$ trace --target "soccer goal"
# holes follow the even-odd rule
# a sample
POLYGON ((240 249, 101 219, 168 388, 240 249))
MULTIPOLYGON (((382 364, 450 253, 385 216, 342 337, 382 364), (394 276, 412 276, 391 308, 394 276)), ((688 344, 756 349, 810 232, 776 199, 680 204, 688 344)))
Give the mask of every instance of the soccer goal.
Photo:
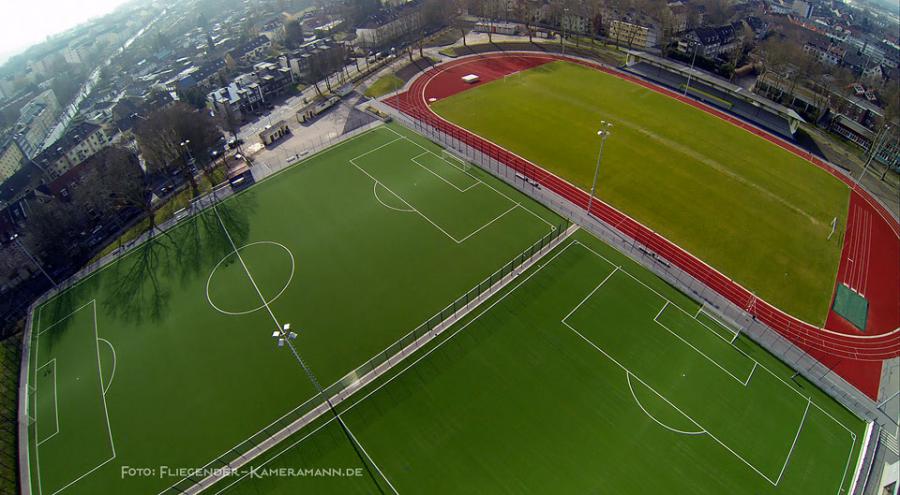
POLYGON ((441 158, 445 161, 456 167, 462 171, 468 173, 470 172, 472 165, 466 160, 460 157, 454 153, 444 148, 441 153, 441 158))
MULTIPOLYGON (((738 321, 723 314, 716 308, 705 303, 702 304, 695 317, 698 321, 702 321, 701 317, 707 318, 729 333, 721 336, 731 343, 735 342, 743 331, 746 326, 738 321)), ((718 333, 717 329, 713 329, 718 333)))

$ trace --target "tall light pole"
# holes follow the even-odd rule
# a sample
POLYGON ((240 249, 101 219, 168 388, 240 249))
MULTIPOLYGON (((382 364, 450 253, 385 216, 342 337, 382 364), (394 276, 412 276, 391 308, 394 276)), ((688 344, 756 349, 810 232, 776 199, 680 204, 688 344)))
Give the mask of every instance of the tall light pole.
MULTIPOLYGON (((322 398, 348 440, 370 477, 380 494, 384 494, 382 487, 377 481, 375 475, 370 468, 364 457, 364 451, 350 431, 343 419, 337 411, 332 401, 325 393, 325 391, 315 375, 300 355, 293 343, 297 336, 295 332, 291 331, 291 327, 290 323, 285 323, 272 333, 272 337, 276 339, 278 347, 282 347, 287 346, 298 363, 307 376, 308 380, 312 383, 318 395, 322 398)), ((274 317, 269 308, 270 314, 274 317)))
POLYGON ((601 142, 596 164, 587 210, 589 217, 596 189, 599 173, 602 157, 603 149, 606 139, 610 136, 613 125, 611 122, 601 121, 601 126, 597 133, 600 138, 601 142))
POLYGON ((192 168, 191 172, 193 173, 196 166, 196 163, 189 146, 191 142, 190 140, 186 140, 180 143, 180 144, 186 151, 188 159, 188 165, 192 168))
POLYGON ((875 137, 873 140, 869 155, 861 173, 855 182, 854 188, 858 187, 861 181, 865 175, 872 161, 880 152, 885 142, 889 139, 890 125, 888 122, 875 137))
POLYGON ((691 77, 693 72, 699 44, 697 43, 692 43, 694 48, 694 52, 693 54, 691 66, 689 71, 687 80, 683 94, 685 97, 687 94, 691 80, 691 77))
POLYGON ((18 238, 18 234, 13 234, 10 238, 10 240, 16 243, 19 248, 29 259, 42 273, 51 283, 55 288, 59 286, 52 277, 46 272, 42 266, 31 254, 24 245, 20 242, 18 238))

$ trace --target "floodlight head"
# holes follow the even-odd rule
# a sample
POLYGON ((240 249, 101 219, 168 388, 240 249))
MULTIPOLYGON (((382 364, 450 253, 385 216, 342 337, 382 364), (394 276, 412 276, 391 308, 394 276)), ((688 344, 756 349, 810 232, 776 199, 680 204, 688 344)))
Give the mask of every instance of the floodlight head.
POLYGON ((289 334, 289 338, 292 339, 296 339, 297 335, 295 332, 290 332, 289 334))
POLYGON ((285 343, 285 339, 283 338, 279 338, 278 341, 278 347, 283 347, 285 343))

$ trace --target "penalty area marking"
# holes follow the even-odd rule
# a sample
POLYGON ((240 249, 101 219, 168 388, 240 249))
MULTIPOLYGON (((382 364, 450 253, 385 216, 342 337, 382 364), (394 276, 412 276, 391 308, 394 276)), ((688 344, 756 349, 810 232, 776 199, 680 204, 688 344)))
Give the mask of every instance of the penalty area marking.
MULTIPOLYGON (((412 213, 416 213, 416 211, 412 209, 408 209, 394 207, 384 202, 379 196, 377 190, 379 186, 379 182, 373 182, 373 194, 375 198, 380 204, 386 208, 396 211, 401 212, 412 213)), ((391 191, 389 190, 387 191, 396 197, 396 195, 391 191)), ((405 203, 407 203, 401 198, 397 198, 405 203)))
POLYGON ((206 298, 210 305, 216 310, 224 314, 232 316, 239 316, 253 313, 260 310, 265 309, 267 305, 276 301, 286 290, 289 286, 295 273, 295 260, 293 254, 287 247, 280 243, 272 241, 257 241, 243 246, 225 255, 215 266, 211 272, 206 285, 206 298), (264 244, 272 245, 282 248, 289 256, 291 265, 289 277, 280 291, 274 297, 258 307, 250 310, 237 312, 224 310, 216 305, 212 300, 210 293, 211 282, 218 268, 228 259, 233 256, 239 256, 238 252, 246 248, 256 245, 262 245, 264 244))
POLYGON ((104 342, 110 349, 112 353, 113 362, 112 363, 112 370, 109 381, 105 385, 103 392, 104 396, 105 396, 113 381, 115 374, 117 361, 115 349, 113 345, 107 340, 103 338, 98 338, 98 341, 104 342))
MULTIPOLYGON (((47 437, 37 442, 38 447, 58 434, 60 430, 59 427, 58 391, 57 384, 58 380, 57 376, 58 372, 56 364, 57 362, 55 357, 35 370, 38 372, 45 367, 52 365, 53 371, 52 370, 54 383, 53 391, 54 399, 55 431, 47 437)), ((37 422, 37 411, 35 411, 35 416, 34 421, 37 422)))
MULTIPOLYGON (((38 362, 40 335, 88 306, 92 306, 94 341, 96 352, 99 386, 111 452, 111 456, 97 465, 48 495, 57 495, 110 462, 117 456, 110 422, 105 392, 108 388, 104 383, 102 367, 100 357, 100 348, 99 343, 101 339, 98 334, 97 311, 96 299, 91 300, 74 311, 37 333, 35 345, 35 362, 38 362)), ((40 447, 42 442, 38 442, 38 422, 35 416, 35 467, 37 472, 38 488, 37 495, 43 495, 44 491, 42 485, 40 459, 40 447)), ((37 366, 34 371, 34 383, 37 384, 37 366)), ((35 402, 36 404, 38 391, 35 390, 35 402)), ((57 423, 57 432, 59 431, 57 423)))
MULTIPOLYGON (((636 395, 631 380, 632 374, 626 370, 626 378, 630 392, 635 402, 642 411, 652 420, 664 428, 678 434, 688 435, 692 436, 705 434, 707 432, 702 428, 698 431, 684 431, 669 426, 660 421, 646 410, 636 395)), ((664 397, 651 388, 653 392, 671 406, 672 404, 664 397)), ((699 427, 692 419, 679 410, 682 415, 697 426, 699 427)))
MULTIPOLYGON (((703 429, 708 436, 772 485, 777 487, 780 482, 793 453, 797 441, 804 425, 810 407, 814 406, 842 428, 848 432, 852 440, 847 463, 844 470, 844 479, 856 443, 856 434, 818 405, 813 402, 811 397, 803 395, 766 367, 734 346, 735 350, 746 356, 755 363, 750 375, 758 368, 763 369, 781 382, 786 387, 804 399, 806 403, 797 431, 777 479, 773 480, 719 439, 686 413, 673 404, 639 377, 566 321, 590 296, 606 282, 610 274, 576 306, 560 322, 588 344, 641 383, 659 396, 687 418, 699 428, 703 429)), ((676 304, 663 296, 632 275, 627 270, 623 269, 621 271, 633 278, 647 289, 665 300, 673 306, 690 315, 676 304)), ((618 268, 614 263, 596 251, 576 240, 571 244, 578 244, 604 261, 611 266, 618 268)), ((840 494, 843 489, 843 479, 836 493, 840 494)), ((709 328, 697 319, 697 323, 709 329, 709 328)), ((719 334, 713 331, 714 336, 719 334)))
MULTIPOLYGON (((351 165, 368 177, 378 186, 386 190, 401 201, 413 212, 417 214, 454 242, 459 245, 499 220, 514 210, 520 208, 549 226, 551 231, 556 227, 552 224, 510 197, 492 186, 484 182, 479 178, 467 173, 471 177, 479 181, 472 186, 483 185, 511 203, 511 207, 464 237, 458 238, 451 234, 439 224, 418 209, 362 167, 356 163, 356 160, 400 141, 407 142, 429 153, 439 156, 418 143, 387 127, 382 127, 398 137, 365 152, 348 160, 351 165)), ((428 169, 414 161, 412 162, 418 166, 428 169)), ((378 201, 387 207, 382 201, 378 201)), ((426 154, 422 152, 419 156, 426 154)), ((433 174, 435 172, 428 170, 433 174)))

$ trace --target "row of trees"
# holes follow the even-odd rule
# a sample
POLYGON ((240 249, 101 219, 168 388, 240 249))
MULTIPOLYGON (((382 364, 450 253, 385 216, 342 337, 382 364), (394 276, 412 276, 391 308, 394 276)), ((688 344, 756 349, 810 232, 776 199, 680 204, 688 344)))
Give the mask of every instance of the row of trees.
POLYGON ((70 188, 66 199, 54 197, 31 203, 31 214, 27 226, 27 237, 31 246, 44 263, 52 267, 61 267, 71 260, 83 259, 92 247, 88 243, 91 231, 96 225, 124 227, 123 221, 135 216, 147 219, 144 224, 151 233, 156 231, 154 212, 158 206, 155 193, 166 181, 175 178, 188 187, 193 198, 201 194, 197 173, 212 174, 208 150, 220 142, 221 133, 208 113, 196 110, 181 102, 148 115, 135 129, 136 147, 114 146, 100 152, 83 165, 80 180, 70 188), (137 155, 138 150, 143 161, 137 155))

